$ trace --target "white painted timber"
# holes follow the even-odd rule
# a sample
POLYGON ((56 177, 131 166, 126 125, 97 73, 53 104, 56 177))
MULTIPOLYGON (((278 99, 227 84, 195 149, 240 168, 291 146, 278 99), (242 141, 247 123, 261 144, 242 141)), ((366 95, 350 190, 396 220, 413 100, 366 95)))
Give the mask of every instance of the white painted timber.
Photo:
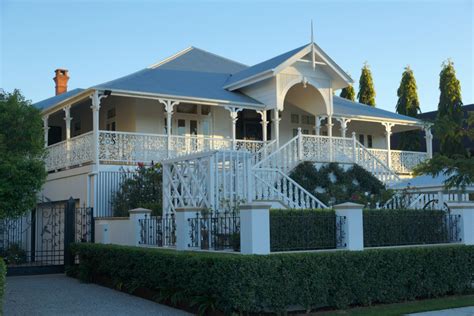
POLYGON ((335 211, 337 216, 344 217, 346 218, 344 228, 345 235, 344 238, 344 242, 346 245, 346 249, 349 250, 356 251, 363 250, 364 246, 363 229, 363 219, 362 210, 364 205, 349 202, 340 204, 334 206, 335 211))

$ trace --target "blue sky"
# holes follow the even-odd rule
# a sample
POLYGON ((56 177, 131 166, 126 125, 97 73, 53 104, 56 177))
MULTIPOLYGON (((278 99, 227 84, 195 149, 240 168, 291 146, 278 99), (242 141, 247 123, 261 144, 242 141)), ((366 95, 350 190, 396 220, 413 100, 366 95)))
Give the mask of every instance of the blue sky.
POLYGON ((464 104, 474 103, 473 0, 435 1, 218 1, 83 1, 79 0, 61 1, 19 1, 0 0, 1 40, 0 86, 8 91, 19 87, 30 100, 39 101, 54 94, 53 70, 60 67, 70 69, 69 88, 87 87, 131 73, 169 56, 191 45, 251 65, 307 43, 310 39, 310 19, 314 21, 315 42, 357 81, 364 61, 368 62, 372 70, 377 95, 376 102, 378 107, 394 111, 397 98, 396 93, 404 67, 409 64, 415 72, 422 112, 436 109, 439 97, 438 82, 442 61, 452 57, 461 85, 464 104))

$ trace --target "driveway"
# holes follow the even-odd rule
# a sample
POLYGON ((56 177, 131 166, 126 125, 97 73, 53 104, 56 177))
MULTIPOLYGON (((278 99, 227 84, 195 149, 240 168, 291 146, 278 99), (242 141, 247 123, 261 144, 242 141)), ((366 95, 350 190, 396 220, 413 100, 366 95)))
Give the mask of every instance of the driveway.
POLYGON ((419 316, 473 316, 474 314, 474 306, 470 307, 457 308, 442 310, 436 311, 426 312, 410 314, 408 315, 419 316))
POLYGON ((4 305, 4 315, 8 316, 13 315, 152 315, 168 315, 172 316, 191 315, 185 312, 147 300, 93 284, 85 284, 61 274, 50 274, 52 275, 20 276, 6 277, 6 291, 4 305))

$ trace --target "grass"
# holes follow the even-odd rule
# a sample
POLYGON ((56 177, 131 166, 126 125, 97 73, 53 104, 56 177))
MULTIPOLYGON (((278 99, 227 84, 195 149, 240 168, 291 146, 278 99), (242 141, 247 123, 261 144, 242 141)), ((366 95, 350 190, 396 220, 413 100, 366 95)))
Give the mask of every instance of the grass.
POLYGON ((405 303, 390 304, 384 305, 377 305, 370 307, 361 307, 344 310, 332 311, 316 313, 312 315, 322 315, 326 316, 333 315, 365 315, 369 316, 374 315, 381 315, 388 316, 403 315, 408 313, 412 313, 430 311, 470 306, 474 306, 474 294, 470 295, 454 296, 445 297, 441 298, 407 302, 405 303))

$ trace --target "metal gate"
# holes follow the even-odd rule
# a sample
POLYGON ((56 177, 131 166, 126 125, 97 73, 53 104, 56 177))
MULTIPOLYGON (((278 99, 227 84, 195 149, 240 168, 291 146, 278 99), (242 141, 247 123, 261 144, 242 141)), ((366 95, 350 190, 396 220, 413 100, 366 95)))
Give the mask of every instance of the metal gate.
POLYGON ((72 242, 94 242, 94 221, 92 208, 84 207, 76 207, 76 201, 72 197, 68 201, 42 204, 30 212, 18 218, 0 220, 0 256, 4 258, 8 268, 8 275, 35 274, 64 272, 65 266, 73 264, 74 260, 69 247, 72 242))

